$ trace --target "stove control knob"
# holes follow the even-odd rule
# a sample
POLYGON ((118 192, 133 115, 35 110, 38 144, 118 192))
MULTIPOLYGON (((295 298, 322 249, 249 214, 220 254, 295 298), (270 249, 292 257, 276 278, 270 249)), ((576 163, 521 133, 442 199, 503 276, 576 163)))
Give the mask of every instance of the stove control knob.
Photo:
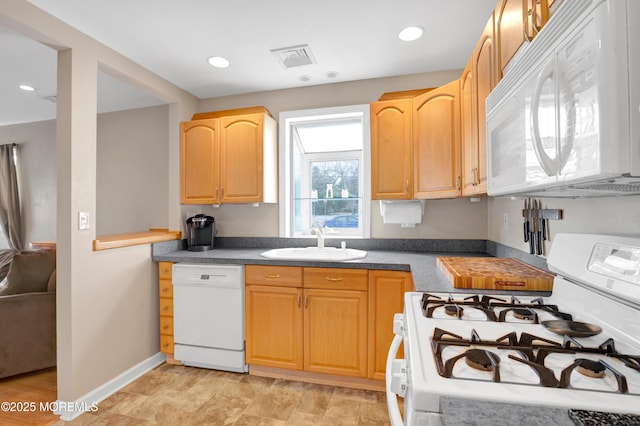
POLYGON ((392 392, 402 397, 405 397, 407 392, 407 365, 405 359, 396 359, 393 362, 392 369, 391 388, 392 392))
POLYGON ((404 315, 402 314, 394 314, 393 327, 394 334, 395 334, 399 336, 404 336, 404 315))
POLYGON ((392 392, 404 398, 407 392, 407 379, 406 374, 393 374, 390 388, 392 392))

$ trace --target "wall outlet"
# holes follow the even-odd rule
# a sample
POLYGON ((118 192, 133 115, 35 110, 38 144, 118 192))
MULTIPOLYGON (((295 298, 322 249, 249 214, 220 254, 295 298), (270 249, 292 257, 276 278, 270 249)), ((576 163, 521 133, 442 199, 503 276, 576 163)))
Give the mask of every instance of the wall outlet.
POLYGON ((503 228, 506 232, 509 228, 509 216, 507 212, 504 212, 503 215, 503 228))
POLYGON ((79 212, 78 217, 78 226, 79 230, 89 230, 90 228, 89 212, 79 212))

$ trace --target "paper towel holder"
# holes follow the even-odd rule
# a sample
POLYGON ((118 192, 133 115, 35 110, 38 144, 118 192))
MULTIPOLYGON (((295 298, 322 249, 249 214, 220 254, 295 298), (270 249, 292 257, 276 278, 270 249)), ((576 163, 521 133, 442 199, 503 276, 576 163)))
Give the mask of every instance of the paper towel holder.
POLYGON ((379 200, 380 209, 380 213, 383 219, 383 223, 388 224, 400 224, 402 228, 414 228, 416 224, 422 223, 422 217, 424 214, 425 200, 379 200), (406 210, 406 214, 399 213, 397 207, 406 210), (389 214, 389 210, 395 210, 395 216, 393 213, 389 214), (420 210, 418 211, 418 206, 420 210))

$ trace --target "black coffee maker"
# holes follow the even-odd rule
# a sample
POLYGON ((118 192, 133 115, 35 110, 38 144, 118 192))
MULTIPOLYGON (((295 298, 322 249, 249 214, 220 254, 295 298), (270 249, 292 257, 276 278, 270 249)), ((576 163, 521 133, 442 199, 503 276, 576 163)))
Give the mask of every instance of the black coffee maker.
POLYGON ((187 237, 187 249, 190 251, 206 251, 214 249, 215 228, 214 225, 215 221, 213 217, 202 214, 198 214, 192 217, 191 217, 186 220, 187 237))

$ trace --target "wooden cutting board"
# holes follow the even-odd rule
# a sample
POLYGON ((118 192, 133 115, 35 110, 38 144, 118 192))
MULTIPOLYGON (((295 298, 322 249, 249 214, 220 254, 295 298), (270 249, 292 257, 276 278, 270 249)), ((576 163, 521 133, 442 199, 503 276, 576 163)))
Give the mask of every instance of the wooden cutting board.
POLYGON ((554 275, 550 273, 532 266, 519 260, 511 258, 467 257, 450 257, 438 256, 437 261, 438 268, 455 288, 514 290, 543 291, 552 291, 554 275))

